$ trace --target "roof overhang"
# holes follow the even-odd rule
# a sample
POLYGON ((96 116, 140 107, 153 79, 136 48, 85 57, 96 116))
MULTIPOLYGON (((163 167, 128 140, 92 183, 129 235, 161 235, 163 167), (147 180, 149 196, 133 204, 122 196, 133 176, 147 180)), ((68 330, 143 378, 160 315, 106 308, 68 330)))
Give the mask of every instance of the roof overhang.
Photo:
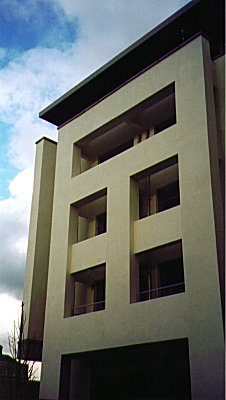
POLYGON ((224 54, 224 0, 193 0, 158 26, 98 70, 73 88, 39 113, 39 117, 57 126, 61 126, 70 120, 76 117, 143 71, 162 59, 180 47, 199 33, 204 34, 210 42, 211 56, 214 59, 224 54))

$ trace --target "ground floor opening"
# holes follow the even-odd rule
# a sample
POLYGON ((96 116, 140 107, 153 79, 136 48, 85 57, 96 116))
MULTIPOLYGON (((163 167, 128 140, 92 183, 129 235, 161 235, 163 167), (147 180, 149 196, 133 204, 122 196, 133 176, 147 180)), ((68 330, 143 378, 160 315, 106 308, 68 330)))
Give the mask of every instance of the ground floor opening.
POLYGON ((73 399, 78 400, 82 399, 91 400, 191 400, 190 377, 189 358, 188 343, 187 339, 179 339, 170 341, 147 344, 143 344, 103 350, 66 355, 62 356, 60 390, 60 399, 73 399))

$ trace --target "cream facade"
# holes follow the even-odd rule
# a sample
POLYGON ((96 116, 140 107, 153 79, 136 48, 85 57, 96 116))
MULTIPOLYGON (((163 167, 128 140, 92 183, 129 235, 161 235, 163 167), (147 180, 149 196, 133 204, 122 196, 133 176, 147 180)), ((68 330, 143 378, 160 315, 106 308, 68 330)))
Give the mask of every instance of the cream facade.
POLYGON ((43 342, 40 399, 161 398, 203 400, 224 399, 224 346, 221 295, 222 278, 223 230, 222 174, 223 156, 223 84, 224 56, 211 60, 209 41, 200 33, 168 56, 134 78, 75 118, 59 127, 58 144, 43 138, 37 144, 36 167, 25 284, 24 301, 28 318, 27 339, 43 342), (135 348, 147 357, 154 354, 158 361, 139 367, 140 356, 135 353, 135 348), (161 381, 153 390, 143 377, 149 369, 157 371, 158 378, 148 375, 151 383, 161 381), (131 353, 135 370, 128 362, 122 372, 120 365, 131 353), (159 356, 161 352, 171 367, 162 367, 159 356), (113 368, 107 360, 108 351, 117 351, 112 357, 113 368), (100 357, 108 372, 103 372, 96 357, 100 357), (125 374, 125 369, 129 370, 125 377, 126 386, 120 380, 120 375, 125 374), (183 388, 171 382, 175 379, 183 382, 183 388), (173 359, 177 360, 178 353, 183 354, 175 367, 173 359), (165 385, 169 393, 160 388, 165 385), (130 394, 129 384, 135 394, 130 394), (137 388, 142 381, 142 389, 137 388), (126 397, 121 397, 127 389, 126 397))

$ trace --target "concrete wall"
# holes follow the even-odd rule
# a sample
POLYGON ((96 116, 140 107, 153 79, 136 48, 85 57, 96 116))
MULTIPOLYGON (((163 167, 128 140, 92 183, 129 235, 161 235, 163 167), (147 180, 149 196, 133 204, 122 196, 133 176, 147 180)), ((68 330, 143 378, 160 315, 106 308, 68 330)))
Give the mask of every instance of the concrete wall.
POLYGON ((47 283, 48 277, 49 259, 51 228, 52 218, 53 198, 55 174, 56 150, 57 148, 56 143, 48 139, 44 138, 37 142, 35 166, 35 171, 32 204, 30 222, 26 272, 24 286, 24 297, 25 317, 26 321, 24 329, 24 333, 25 339, 38 340, 42 342, 43 338, 45 311, 47 283))
POLYGON ((220 193, 218 158, 216 151, 217 134, 214 108, 212 68, 207 41, 200 36, 96 105, 85 113, 60 129, 57 156, 47 296, 40 399, 58 399, 61 355, 85 351, 188 337, 189 344, 192 396, 193 400, 204 400, 223 399, 223 332, 221 311, 215 222, 221 219, 222 208, 214 212, 214 206, 220 193), (175 80, 177 123, 166 130, 149 138, 117 156, 72 178, 80 169, 80 152, 74 153, 75 143, 168 85, 175 80), (185 293, 140 303, 130 303, 130 278, 132 274, 133 257, 135 253, 174 241, 182 239, 185 281, 185 293), (176 154, 179 161, 180 205, 142 220, 137 220, 137 198, 132 176, 176 154), (72 290, 70 286, 71 274, 79 270, 79 259, 81 270, 102 263, 106 263, 106 307, 103 311, 65 318, 65 303, 70 301, 72 290), (72 240, 75 234, 77 213, 71 211, 71 205, 95 193, 107 189, 107 233, 78 243, 72 240), (214 178, 216 180, 214 197, 212 187, 214 178))

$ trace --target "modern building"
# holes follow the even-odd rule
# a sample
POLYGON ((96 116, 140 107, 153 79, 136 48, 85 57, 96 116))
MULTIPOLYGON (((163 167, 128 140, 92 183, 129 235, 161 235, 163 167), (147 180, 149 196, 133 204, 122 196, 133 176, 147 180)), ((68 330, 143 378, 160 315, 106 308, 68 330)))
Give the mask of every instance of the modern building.
POLYGON ((224 138, 224 2, 219 0, 197 0, 190 3, 92 75, 41 112, 40 117, 59 127, 58 143, 44 137, 37 142, 34 188, 30 227, 24 297, 27 320, 26 335, 28 348, 34 337, 38 350, 30 357, 43 360, 40 391, 40 399, 111 399, 224 400, 223 279, 223 226, 224 138))

